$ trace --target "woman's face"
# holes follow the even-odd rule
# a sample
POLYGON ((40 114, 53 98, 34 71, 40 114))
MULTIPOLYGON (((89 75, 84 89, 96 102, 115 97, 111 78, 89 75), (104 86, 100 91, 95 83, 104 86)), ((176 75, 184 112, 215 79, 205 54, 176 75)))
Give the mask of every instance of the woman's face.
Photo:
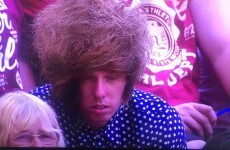
POLYGON ((109 72, 101 71, 97 71, 82 79, 80 83, 81 100, 80 107, 80 111, 82 115, 88 123, 93 129, 99 129, 105 125, 112 117, 116 112, 121 104, 124 90, 126 84, 125 73, 109 72))
POLYGON ((57 133, 55 132, 44 132, 41 128, 40 124, 36 123, 28 129, 24 131, 20 131, 15 133, 11 133, 9 136, 9 138, 7 146, 10 147, 57 147, 58 137, 57 133))

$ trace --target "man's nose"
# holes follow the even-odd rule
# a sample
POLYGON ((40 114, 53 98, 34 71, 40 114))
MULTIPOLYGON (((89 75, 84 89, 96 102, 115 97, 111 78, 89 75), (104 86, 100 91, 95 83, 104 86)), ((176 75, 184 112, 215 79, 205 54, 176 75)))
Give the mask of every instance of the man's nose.
POLYGON ((31 143, 31 147, 42 147, 43 145, 39 138, 40 137, 34 137, 31 143))
POLYGON ((97 80, 96 85, 95 94, 98 100, 99 100, 103 99, 106 95, 106 93, 105 89, 106 91, 105 86, 105 79, 104 81, 102 77, 102 80, 101 78, 97 80))

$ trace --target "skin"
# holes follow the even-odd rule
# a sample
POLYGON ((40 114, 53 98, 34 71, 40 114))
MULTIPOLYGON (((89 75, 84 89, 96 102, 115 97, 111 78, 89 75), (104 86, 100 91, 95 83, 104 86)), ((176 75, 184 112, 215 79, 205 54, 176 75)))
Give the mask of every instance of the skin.
POLYGON ((23 90, 28 91, 29 91, 35 88, 36 86, 34 77, 31 69, 27 63, 22 60, 20 60, 19 63, 20 64, 19 67, 20 72, 21 76, 22 84, 23 86, 23 90))
POLYGON ((203 1, 195 0, 189 0, 189 7, 191 11, 191 14, 193 18, 196 34, 197 40, 200 48, 206 55, 210 61, 221 82, 230 97, 230 69, 225 69, 230 62, 229 56, 230 56, 230 13, 229 8, 230 4, 230 0, 201 0, 203 1))
POLYGON ((187 142, 187 148, 190 149, 202 149, 205 145, 207 143, 201 140, 195 140, 187 142))
POLYGON ((201 137, 205 140, 207 140, 212 136, 213 130, 212 128, 214 127, 217 119, 217 117, 212 107, 202 104, 194 103, 190 102, 192 103, 187 103, 175 106, 176 111, 177 110, 181 117, 185 128, 186 133, 189 134, 193 133, 201 137))
MULTIPOLYGON (((229 12, 230 0, 220 0, 216 1, 212 0, 189 0, 189 8, 194 22, 194 26, 196 34, 197 42, 200 48, 206 55, 218 76, 228 95, 230 95, 230 70, 226 69, 226 65, 230 63, 230 58, 229 60, 230 52, 230 37, 229 39, 230 31, 230 10, 229 12)), ((202 104, 189 103, 175 106, 175 107, 180 114, 182 118, 187 133, 194 133, 198 135, 204 139, 209 139, 213 132, 212 128, 213 128, 217 119, 214 110, 210 107, 202 104)))
POLYGON ((87 122, 93 129, 97 130, 103 127, 112 117, 115 114, 122 102, 122 98, 124 89, 126 84, 125 73, 109 72, 101 71, 97 71, 92 73, 92 74, 81 80, 80 87, 81 98, 80 111, 82 115, 87 122))

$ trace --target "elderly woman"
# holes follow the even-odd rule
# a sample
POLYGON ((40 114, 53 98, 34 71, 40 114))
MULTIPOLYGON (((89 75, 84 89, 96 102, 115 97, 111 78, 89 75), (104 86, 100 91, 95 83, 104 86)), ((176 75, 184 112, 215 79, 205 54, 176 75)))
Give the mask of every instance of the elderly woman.
POLYGON ((0 147, 65 147, 64 138, 58 124, 55 113, 50 106, 36 96, 27 93, 23 91, 16 91, 7 93, 0 97, 0 112, 1 116, 0 121, 0 147))

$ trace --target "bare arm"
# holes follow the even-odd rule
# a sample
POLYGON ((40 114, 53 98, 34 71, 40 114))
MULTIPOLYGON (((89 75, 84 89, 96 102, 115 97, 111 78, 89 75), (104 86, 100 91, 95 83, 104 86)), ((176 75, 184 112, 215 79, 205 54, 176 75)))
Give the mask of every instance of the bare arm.
POLYGON ((195 134, 201 137, 205 140, 209 139, 211 136, 213 132, 213 129, 212 129, 216 122, 217 118, 217 117, 212 107, 203 104, 193 103, 184 103, 186 104, 182 104, 175 106, 176 111, 177 110, 181 117, 185 128, 186 133, 190 134, 191 133, 195 134))
POLYGON ((19 63, 19 68, 21 76, 23 86, 23 90, 28 92, 29 91, 33 89, 33 87, 34 89, 36 85, 35 83, 34 76, 31 69, 28 64, 24 61, 20 60, 19 63))
POLYGON ((221 82, 230 97, 230 68, 229 70, 230 62, 230 6, 230 0, 189 0, 189 6, 194 22, 195 29, 198 42, 199 46, 204 52, 212 64, 221 82))

